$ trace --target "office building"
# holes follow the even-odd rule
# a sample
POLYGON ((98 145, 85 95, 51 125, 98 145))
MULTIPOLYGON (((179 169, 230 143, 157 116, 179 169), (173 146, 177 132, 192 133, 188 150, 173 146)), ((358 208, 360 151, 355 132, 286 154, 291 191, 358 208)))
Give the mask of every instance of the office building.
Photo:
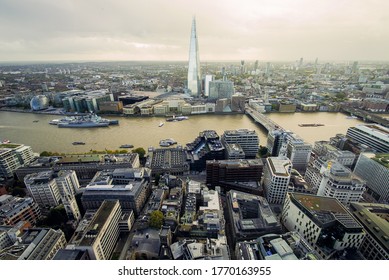
POLYGON ((302 173, 304 173, 306 170, 308 164, 312 149, 312 145, 296 137, 291 137, 288 142, 287 149, 287 156, 291 161, 293 168, 302 173))
POLYGON ((13 177, 14 174, 17 169, 25 165, 28 165, 35 157, 33 152, 30 146, 27 146, 20 144, 9 143, 9 144, 0 143, 0 177, 9 178, 13 177))
POLYGON ((346 150, 341 150, 338 148, 332 145, 327 141, 317 141, 314 145, 312 152, 317 156, 324 156, 328 158, 329 160, 336 161, 341 164, 349 168, 353 166, 356 160, 356 156, 353 152, 346 150))
POLYGON ((41 210, 49 210, 50 208, 58 206, 61 202, 61 194, 58 186, 53 176, 53 171, 47 171, 45 172, 33 173, 28 175, 24 177, 24 182, 29 193, 34 200, 41 208, 41 210))
POLYGON ((225 99, 231 99, 234 93, 234 84, 232 81, 224 80, 218 80, 214 81, 210 81, 209 84, 209 94, 208 98, 214 100, 227 98, 225 99))
POLYGON ((17 233, 17 241, 13 245, 6 248, 0 255, 0 260, 50 260, 54 257, 58 250, 63 249, 66 245, 66 241, 64 233, 60 229, 56 230, 48 228, 32 228, 28 229, 25 229, 17 233))
POLYGON ((259 148, 259 138, 255 130, 243 129, 239 129, 237 130, 229 130, 225 131, 221 138, 223 144, 232 144, 236 143, 240 145, 243 150, 245 154, 246 158, 255 158, 258 152, 259 148))
POLYGON ((83 113, 90 112, 94 112, 96 113, 100 111, 100 104, 103 102, 113 102, 114 98, 112 93, 109 93, 108 89, 103 89, 101 90, 85 91, 70 95, 62 99, 65 111, 83 113))
POLYGON ((231 98, 231 111, 234 112, 242 112, 242 114, 245 110, 245 107, 246 97, 239 93, 235 94, 233 94, 231 98))
POLYGON ((290 231, 297 231, 324 259, 331 259, 337 253, 346 249, 358 249, 362 243, 365 236, 365 233, 362 226, 347 209, 346 207, 335 198, 326 197, 304 194, 288 193, 284 203, 281 220, 284 226, 290 231))
POLYGON ((188 76, 188 89, 191 96, 196 97, 200 97, 201 93, 201 77, 200 64, 199 55, 198 40, 196 28, 196 21, 193 17, 192 25, 190 41, 189 55, 188 76))
POLYGON ((0 225, 15 225, 21 221, 28 221, 31 225, 35 225, 41 216, 41 213, 39 207, 32 198, 28 197, 22 198, 18 197, 14 197, 10 195, 2 195, 0 198, 0 225))
POLYGON ((350 207, 354 216, 363 226, 366 232, 366 236, 363 241, 363 242, 359 248, 359 250, 366 259, 371 260, 389 260, 389 222, 388 217, 389 209, 389 205, 385 204, 365 203, 351 203, 350 207))
POLYGON ((376 124, 365 124, 363 125, 358 125, 354 127, 350 127, 347 131, 346 136, 352 140, 365 145, 373 149, 378 153, 389 153, 389 128, 376 124))
POLYGON ((150 193, 150 175, 151 171, 147 168, 142 168, 134 169, 128 168, 126 169, 119 169, 102 171, 97 173, 90 183, 86 186, 82 195, 81 200, 84 209, 98 209, 104 201, 108 199, 113 200, 119 200, 122 211, 128 211, 133 210, 136 217, 138 216, 146 201, 146 200, 150 193))
POLYGON ((205 97, 208 97, 209 95, 209 83, 214 80, 214 76, 212 75, 205 75, 204 87, 205 89, 204 93, 205 97))
POLYGON ((72 220, 79 220, 80 216, 80 212, 75 199, 75 196, 78 192, 80 188, 78 180, 75 171, 71 170, 62 170, 57 173, 50 171, 44 171, 37 173, 33 173, 26 176, 25 175, 24 182, 28 191, 40 207, 42 211, 46 211, 51 208, 57 206, 62 203, 64 206, 68 217, 72 220))
POLYGON ((227 193, 227 204, 228 218, 226 217, 229 221, 228 223, 231 228, 233 245, 234 247, 237 241, 250 240, 262 235, 272 233, 281 233, 281 226, 265 198, 258 196, 245 193, 238 191, 232 190, 227 193))
POLYGON ((389 154, 384 154, 362 153, 359 157, 354 169, 354 173, 361 178, 366 181, 367 193, 371 195, 375 201, 382 203, 389 203, 389 165, 389 154))
POLYGON ((230 144, 226 143, 223 145, 225 146, 226 154, 226 159, 230 160, 237 159, 245 159, 245 154, 243 150, 239 144, 238 143, 234 143, 230 144))
POLYGON ((187 149, 186 153, 188 162, 189 162, 191 171, 202 171, 206 169, 206 160, 221 160, 225 159, 225 149, 220 139, 218 134, 213 130, 205 130, 207 131, 200 132, 198 137, 192 142, 187 144, 187 149))
POLYGON ((213 187, 218 186, 222 187, 226 191, 232 189, 259 194, 259 189, 258 185, 261 180, 263 168, 262 160, 258 159, 247 160, 243 159, 239 159, 235 160, 213 160, 206 162, 206 184, 213 187))
POLYGON ((96 154, 80 155, 70 154, 63 156, 46 158, 42 156, 28 166, 18 168, 15 172, 19 180, 23 181, 25 176, 28 174, 51 170, 58 172, 65 170, 74 170, 80 183, 86 184, 92 180, 96 173, 96 172, 108 169, 127 168, 138 168, 140 165, 138 153, 130 153, 126 154, 96 154))
POLYGON ((323 168, 321 173, 322 175, 322 179, 318 189, 317 196, 324 196, 336 198, 342 203, 347 206, 352 202, 358 202, 360 201, 365 190, 365 182, 358 177, 349 169, 337 162, 328 162, 327 168, 323 168))
POLYGON ((274 130, 269 131, 267 139, 267 148, 270 155, 271 156, 275 156, 275 157, 279 156, 281 151, 284 146, 286 150, 287 140, 287 136, 289 132, 286 132, 282 130, 276 129, 274 130))
POLYGON ((164 175, 162 174, 180 175, 184 175, 189 173, 190 168, 189 163, 186 162, 186 154, 185 150, 180 147, 175 148, 165 148, 153 149, 149 150, 148 157, 145 166, 151 169, 152 175, 153 177, 157 174, 164 175))
POLYGON ((283 204, 286 194, 288 190, 288 186, 290 181, 292 166, 291 162, 288 158, 284 157, 268 157, 266 160, 266 164, 264 168, 264 176, 263 185, 266 199, 269 203, 274 204, 283 204))
POLYGON ((122 210, 118 200, 104 200, 96 211, 87 211, 76 230, 67 247, 67 249, 72 249, 87 250, 89 257, 93 260, 109 260, 111 257, 119 237, 120 232, 119 227, 119 222, 122 215, 122 210))

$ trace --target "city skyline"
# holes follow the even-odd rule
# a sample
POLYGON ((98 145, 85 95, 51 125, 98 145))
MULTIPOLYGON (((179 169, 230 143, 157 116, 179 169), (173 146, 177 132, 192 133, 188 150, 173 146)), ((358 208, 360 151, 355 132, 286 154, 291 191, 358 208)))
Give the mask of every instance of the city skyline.
POLYGON ((45 0, 30 2, 5 0, 0 3, 0 28, 2 35, 0 39, 0 62, 43 61, 104 61, 127 60, 170 61, 188 61, 188 28, 192 18, 196 15, 197 25, 197 33, 200 39, 201 61, 236 61, 240 60, 279 61, 295 61, 303 57, 305 61, 314 61, 317 57, 319 61, 332 60, 350 61, 355 60, 385 61, 389 60, 388 20, 385 16, 389 3, 382 1, 305 1, 246 1, 242 3, 234 0, 228 1, 198 1, 189 4, 188 1, 135 1, 127 2, 119 0, 110 1, 108 5, 102 0, 77 2, 72 0, 55 3, 45 0))

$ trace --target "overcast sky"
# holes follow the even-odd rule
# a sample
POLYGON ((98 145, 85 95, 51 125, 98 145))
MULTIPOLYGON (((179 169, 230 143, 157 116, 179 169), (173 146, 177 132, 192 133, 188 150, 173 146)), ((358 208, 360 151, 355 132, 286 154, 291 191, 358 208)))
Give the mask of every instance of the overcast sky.
POLYGON ((182 0, 8 0, 0 0, 0 61, 101 60, 188 60, 190 34, 192 17, 196 15, 198 40, 201 61, 240 60, 278 61, 283 60, 294 61, 303 56, 304 61, 323 60, 366 60, 389 61, 389 1, 385 0, 182 0))

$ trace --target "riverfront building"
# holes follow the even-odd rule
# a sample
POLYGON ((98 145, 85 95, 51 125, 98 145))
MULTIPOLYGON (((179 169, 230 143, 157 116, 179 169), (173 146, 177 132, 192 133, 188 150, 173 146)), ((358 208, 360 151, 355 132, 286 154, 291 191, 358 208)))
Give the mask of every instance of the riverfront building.
POLYGON ((389 220, 388 222, 389 205, 385 204, 355 203, 351 203, 351 209, 354 216, 363 226, 366 233, 366 237, 360 247, 359 250, 367 260, 389 260, 389 220))
POLYGON ((138 168, 140 165, 138 153, 129 153, 127 154, 100 154, 76 155, 70 154, 58 157, 41 157, 27 166, 18 168, 16 172, 18 179, 23 181, 25 176, 32 173, 36 173, 42 171, 47 171, 52 170, 56 172, 64 170, 75 170, 79 182, 86 184, 95 176, 96 172, 108 169, 127 168, 138 168))
POLYGON ((362 125, 358 125, 354 127, 350 127, 347 131, 346 136, 351 139, 359 143, 367 146, 374 149, 378 153, 389 153, 389 128, 376 124, 366 124, 362 125))
POLYGON ((245 154, 246 158, 255 158, 258 152, 259 148, 259 138, 257 134, 254 130, 244 129, 240 129, 236 130, 229 130, 225 131, 221 138, 223 144, 234 144, 236 143, 240 145, 243 150, 245 154))
POLYGON ((151 169, 152 175, 153 177, 157 174, 164 175, 162 174, 180 175, 184 175, 189 173, 190 166, 188 162, 186 162, 186 151, 181 148, 177 147, 178 148, 167 148, 153 149, 149 150, 148 157, 145 166, 151 169))
POLYGON ((337 199, 333 198, 304 194, 288 193, 283 207, 281 222, 290 231, 298 231, 318 253, 325 259, 330 258, 339 251, 350 248, 359 248, 366 234, 365 233, 362 226, 345 207, 337 199))
POLYGON ((21 167, 29 164, 35 157, 31 147, 20 144, 9 143, 9 144, 0 144, 0 177, 8 178, 12 177, 17 169, 21 167))
POLYGON ((389 179, 389 154, 384 154, 362 153, 359 157, 356 165, 354 169, 354 173, 361 178, 366 181, 367 191, 375 200, 381 203, 389 203, 389 189, 388 185, 389 179))
POLYGON ((200 63, 199 56, 198 39, 196 29, 196 21, 193 17, 192 25, 190 41, 189 56, 188 75, 187 86, 191 96, 196 97, 200 97, 201 93, 201 80, 200 63))
POLYGON ((231 99, 234 93, 234 86, 233 82, 225 80, 218 80, 216 81, 210 81, 209 84, 209 94, 208 98, 214 100, 226 98, 227 99, 231 99))
POLYGON ((205 130, 207 131, 200 132, 198 137, 192 142, 187 144, 187 157, 190 164, 190 171, 202 171, 206 169, 206 160, 225 160, 225 149, 220 139, 218 134, 213 130, 205 130))
POLYGON ((288 188, 291 176, 292 165, 290 159, 283 157, 268 157, 266 160, 266 164, 264 170, 264 176, 263 185, 266 199, 269 203, 276 204, 283 204, 288 188))
POLYGON ((95 113, 100 111, 100 103, 105 102, 114 102, 113 94, 106 89, 102 89, 104 90, 87 91, 66 97, 62 100, 65 110, 71 112, 85 113, 86 112, 95 112, 95 113))

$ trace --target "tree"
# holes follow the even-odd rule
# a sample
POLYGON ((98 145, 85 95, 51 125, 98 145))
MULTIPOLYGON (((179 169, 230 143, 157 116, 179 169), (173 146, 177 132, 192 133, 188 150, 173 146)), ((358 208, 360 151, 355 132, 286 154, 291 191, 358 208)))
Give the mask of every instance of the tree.
POLYGON ((259 154, 261 158, 263 158, 268 156, 268 151, 267 147, 261 146, 260 146, 259 150, 259 154))
POLYGON ((153 228, 160 229, 163 223, 163 221, 164 217, 162 212, 158 210, 154 210, 150 215, 149 226, 153 228))
POLYGON ((145 157, 146 151, 141 147, 137 148, 132 150, 133 153, 137 153, 138 154, 140 159, 143 159, 145 157))
POLYGON ((43 157, 50 156, 51 154, 51 153, 47 151, 44 151, 40 153, 40 156, 43 157))

